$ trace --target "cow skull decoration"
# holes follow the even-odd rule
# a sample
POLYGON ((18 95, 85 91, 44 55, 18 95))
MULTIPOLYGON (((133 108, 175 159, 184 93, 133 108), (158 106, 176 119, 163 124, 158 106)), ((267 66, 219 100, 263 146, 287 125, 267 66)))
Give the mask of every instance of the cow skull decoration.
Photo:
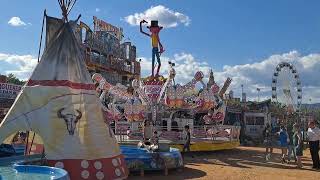
POLYGON ((74 135, 74 133, 76 126, 78 122, 81 118, 82 117, 82 113, 78 110, 75 110, 79 113, 77 115, 72 113, 64 113, 65 108, 62 108, 58 110, 57 114, 58 118, 64 119, 65 123, 66 123, 67 129, 69 133, 69 135, 74 135))

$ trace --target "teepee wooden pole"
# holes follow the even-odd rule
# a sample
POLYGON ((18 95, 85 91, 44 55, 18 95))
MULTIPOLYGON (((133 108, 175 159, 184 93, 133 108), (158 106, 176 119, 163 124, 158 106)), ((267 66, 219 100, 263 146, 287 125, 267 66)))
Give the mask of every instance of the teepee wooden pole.
POLYGON ((69 15, 69 14, 77 1, 78 0, 74 0, 72 5, 70 7, 71 1, 69 2, 68 7, 68 11, 67 15, 69 15))
POLYGON ((29 138, 29 131, 26 131, 26 144, 24 152, 24 153, 25 158, 28 154, 29 138))
POLYGON ((40 55, 42 43, 43 33, 44 27, 44 23, 46 16, 46 10, 45 8, 44 12, 42 24, 42 26, 40 38, 39 48, 38 55, 38 64, 40 60, 40 55))
POLYGON ((33 134, 32 140, 30 146, 28 150, 28 155, 30 155, 34 141, 36 133, 34 131, 33 134))

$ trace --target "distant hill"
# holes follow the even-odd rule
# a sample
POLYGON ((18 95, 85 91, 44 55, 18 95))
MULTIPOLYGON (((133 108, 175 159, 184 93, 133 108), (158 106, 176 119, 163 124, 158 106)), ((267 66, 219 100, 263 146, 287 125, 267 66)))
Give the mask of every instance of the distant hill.
POLYGON ((302 104, 301 106, 302 108, 315 109, 320 109, 320 103, 316 103, 314 104, 302 104))

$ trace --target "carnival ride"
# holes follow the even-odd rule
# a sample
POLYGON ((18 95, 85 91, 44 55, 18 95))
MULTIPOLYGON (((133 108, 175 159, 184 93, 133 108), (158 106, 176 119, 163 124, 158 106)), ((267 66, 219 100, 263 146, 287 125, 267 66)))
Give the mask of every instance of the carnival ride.
POLYGON ((176 84, 174 79, 176 75, 174 67, 175 64, 170 62, 170 66, 169 73, 166 78, 162 76, 156 77, 149 77, 133 80, 131 89, 121 89, 108 83, 98 72, 91 77, 98 84, 97 91, 101 94, 100 98, 105 106, 106 113, 111 117, 117 116, 116 123, 117 130, 117 124, 122 125, 125 119, 128 123, 124 123, 128 126, 120 127, 124 129, 117 134, 121 136, 125 135, 127 138, 120 138, 120 144, 136 143, 143 138, 143 122, 148 121, 154 125, 154 130, 158 132, 161 140, 165 143, 170 144, 171 147, 182 149, 183 139, 183 127, 188 124, 191 128, 192 136, 191 151, 207 151, 233 148, 239 145, 239 128, 234 126, 227 126, 223 125, 226 107, 222 98, 221 93, 223 95, 232 80, 228 78, 221 90, 215 82, 211 87, 207 87, 203 81, 204 75, 202 72, 196 72, 193 79, 184 85, 176 84), (203 122, 201 125, 196 124, 193 116, 198 113, 206 114, 199 119, 203 122), (182 117, 174 117, 174 115, 181 112, 192 116, 190 118, 182 117), (195 85, 199 83, 203 87, 198 92, 195 85), (110 102, 103 101, 106 95, 112 99, 110 102), (112 102, 123 102, 116 105, 112 102), (123 107, 123 113, 119 110, 123 107), (165 114, 170 114, 166 118, 165 114))
POLYGON ((282 62, 277 65, 272 78, 272 99, 273 101, 285 106, 287 110, 287 113, 290 114, 301 111, 300 110, 302 98, 302 92, 301 83, 298 71, 297 70, 293 64, 286 62, 282 62))

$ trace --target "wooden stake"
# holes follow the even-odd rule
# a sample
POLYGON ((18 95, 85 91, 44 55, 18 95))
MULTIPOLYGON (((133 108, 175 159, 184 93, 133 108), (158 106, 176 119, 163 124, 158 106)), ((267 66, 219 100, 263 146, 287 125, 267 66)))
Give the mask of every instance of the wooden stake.
POLYGON ((144 177, 144 170, 142 168, 140 171, 140 176, 143 177, 144 177))
POLYGON ((168 174, 168 168, 166 166, 164 170, 164 175, 167 176, 168 174))

